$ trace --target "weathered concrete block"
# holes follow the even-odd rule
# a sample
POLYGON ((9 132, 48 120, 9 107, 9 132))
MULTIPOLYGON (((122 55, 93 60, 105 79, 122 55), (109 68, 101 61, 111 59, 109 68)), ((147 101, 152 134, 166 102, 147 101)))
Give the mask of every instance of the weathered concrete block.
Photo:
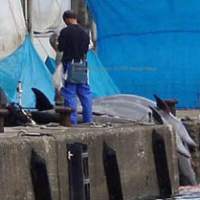
POLYGON ((192 157, 194 169, 195 172, 197 177, 197 181, 200 182, 200 121, 194 120, 190 121, 184 121, 185 126, 189 133, 196 143, 197 144, 197 148, 195 148, 193 154, 192 152, 192 157))
POLYGON ((57 200, 63 200, 70 199, 70 186, 68 170, 69 162, 67 148, 67 144, 80 143, 88 145, 90 185, 90 199, 95 200, 108 200, 114 197, 120 199, 120 195, 125 200, 137 199, 136 197, 156 196, 160 194, 165 194, 170 192, 174 193, 178 186, 178 176, 176 152, 174 135, 166 126, 140 126, 132 124, 117 124, 112 127, 106 128, 90 128, 86 127, 76 128, 47 128, 43 129, 37 128, 29 128, 25 130, 25 134, 18 134, 18 129, 6 129, 6 134, 1 135, 0 142, 0 199, 8 200, 44 200, 48 199, 57 200), (45 134, 45 136, 27 136, 26 133, 38 133, 45 134))
POLYGON ((1 136, 0 145, 0 199, 7 200, 20 200, 24 199, 29 200, 33 200, 34 198, 34 193, 32 185, 31 177, 30 172, 30 156, 29 151, 30 151, 29 147, 27 143, 23 143, 20 139, 14 138, 2 138, 1 136))

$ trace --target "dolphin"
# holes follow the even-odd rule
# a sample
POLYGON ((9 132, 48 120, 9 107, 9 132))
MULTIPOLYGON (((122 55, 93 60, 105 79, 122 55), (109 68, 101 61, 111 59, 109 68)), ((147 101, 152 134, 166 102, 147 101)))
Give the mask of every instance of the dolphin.
POLYGON ((192 147, 196 147, 197 146, 196 144, 191 137, 187 131, 185 127, 181 121, 181 120, 176 117, 171 113, 169 108, 167 104, 163 101, 158 96, 154 95, 156 99, 157 105, 157 106, 160 110, 158 112, 162 117, 165 122, 172 125, 176 133, 180 136, 181 140, 187 144, 192 147))
MULTIPOLYGON (((149 104, 152 105, 156 105, 152 102, 148 103, 148 100, 143 99, 135 96, 133 97, 130 95, 123 95, 119 96, 115 95, 117 96, 106 98, 108 97, 104 98, 97 99, 93 101, 93 113, 95 114, 107 116, 122 119, 134 121, 144 122, 148 122, 152 119, 150 118, 152 112, 151 110, 148 106, 144 106, 149 104), (132 100, 138 100, 136 102, 132 100), (143 102, 144 103, 139 103, 139 102, 143 102)), ((36 108, 40 111, 50 110, 53 109, 53 106, 48 99, 44 93, 39 90, 35 88, 32 88, 33 91, 36 97, 36 108)), ((78 108, 78 112, 81 112, 81 107, 79 104, 78 108)))
MULTIPOLYGON (((182 141, 179 135, 179 133, 178 135, 176 131, 175 133, 176 143, 176 147, 178 152, 186 157, 191 158, 191 155, 187 148, 184 147, 186 146, 184 146, 182 141)), ((155 108, 150 106, 151 109, 153 113, 153 116, 157 123, 158 122, 160 124, 164 124, 168 126, 171 129, 173 129, 173 126, 168 122, 167 122, 158 109, 155 108)))
POLYGON ((121 94, 116 94, 118 95, 114 95, 105 97, 101 97, 94 100, 94 102, 105 102, 118 101, 120 100, 126 102, 132 102, 142 105, 146 107, 152 106, 156 106, 156 102, 153 101, 144 97, 138 96, 139 95, 121 94))
POLYGON ((157 105, 159 109, 151 107, 151 109, 157 114, 153 114, 153 118, 154 116, 159 122, 159 119, 162 123, 167 124, 171 124, 175 131, 176 141, 177 150, 178 154, 178 163, 180 175, 180 184, 183 185, 197 185, 196 176, 192 166, 191 155, 188 146, 193 146, 195 148, 196 144, 189 135, 187 131, 181 121, 172 114, 171 114, 170 110, 165 102, 161 100, 158 96, 154 95, 156 99, 157 105))
POLYGON ((151 116, 150 118, 152 112, 149 108, 131 101, 125 101, 121 99, 118 100, 117 98, 115 99, 109 100, 105 99, 101 101, 94 101, 93 104, 93 111, 96 113, 103 115, 111 116, 117 118, 118 118, 135 121, 144 122, 148 122, 151 120, 151 116))

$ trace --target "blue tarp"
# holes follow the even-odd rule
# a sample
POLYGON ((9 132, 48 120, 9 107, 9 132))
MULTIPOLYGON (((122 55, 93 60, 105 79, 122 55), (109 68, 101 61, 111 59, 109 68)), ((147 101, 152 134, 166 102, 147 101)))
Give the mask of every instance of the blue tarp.
POLYGON ((200 0, 118 0, 87 0, 92 14, 97 24, 98 37, 97 44, 97 53, 102 63, 107 69, 111 77, 122 93, 130 93, 152 98, 154 93, 164 98, 176 98, 179 102, 178 106, 182 108, 200 108, 200 28, 200 0))
POLYGON ((102 64, 98 57, 94 51, 90 50, 88 53, 87 58, 89 69, 89 81, 94 98, 98 97, 102 97, 109 96, 116 94, 119 94, 119 91, 115 84, 113 82, 109 75, 102 64))
POLYGON ((48 56, 45 62, 45 66, 46 65, 48 69, 51 74, 54 74, 56 67, 56 63, 55 59, 52 58, 48 56))
POLYGON ((0 60, 0 85, 6 93, 8 97, 11 102, 17 102, 17 94, 16 90, 18 83, 18 81, 22 81, 23 91, 22 102, 23 106, 28 107, 35 107, 35 98, 31 88, 34 87, 39 89, 46 94, 52 103, 54 99, 54 87, 53 87, 51 75, 48 70, 46 66, 41 59, 33 46, 30 36, 27 36, 22 46, 17 49, 13 54, 2 60, 0 60))

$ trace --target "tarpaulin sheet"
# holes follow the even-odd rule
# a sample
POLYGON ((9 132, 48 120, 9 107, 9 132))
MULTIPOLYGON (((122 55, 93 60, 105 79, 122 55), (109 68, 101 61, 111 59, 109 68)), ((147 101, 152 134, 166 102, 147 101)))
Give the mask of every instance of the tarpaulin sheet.
POLYGON ((46 32, 51 31, 55 31, 61 27, 65 26, 64 25, 64 23, 62 19, 63 12, 66 10, 69 10, 71 6, 71 1, 67 0, 33 0, 35 1, 31 1, 31 6, 29 2, 29 5, 31 9, 31 23, 33 32, 45 33, 46 32))
POLYGON ((89 68, 89 81, 93 95, 95 98, 100 97, 110 96, 115 94, 119 94, 119 91, 115 84, 113 82, 106 70, 102 64, 98 57, 94 51, 90 50, 87 55, 87 59, 89 68))
POLYGON ((23 42, 25 38, 26 29, 24 17, 22 8, 20 0, 14 0, 16 1, 8 0, 0 0, 0 51, 0 59, 2 59, 14 52, 23 42))
POLYGON ((97 53, 103 65, 108 71, 111 77, 122 93, 130 93, 140 95, 149 98, 153 98, 153 94, 157 94, 163 98, 176 98, 179 102, 178 107, 185 108, 195 108, 200 107, 200 42, 200 0, 132 0, 87 0, 89 8, 96 22, 98 34, 97 45, 97 53))
POLYGON ((0 86, 5 92, 11 102, 17 102, 17 90, 18 80, 22 82, 23 91, 22 98, 22 105, 26 107, 35 107, 35 98, 33 93, 31 89, 33 87, 37 88, 43 92, 50 100, 53 104, 54 96, 54 87, 51 79, 52 77, 46 66, 41 59, 34 48, 32 44, 31 37, 27 36, 22 46, 17 49, 13 54, 0 61, 0 86))

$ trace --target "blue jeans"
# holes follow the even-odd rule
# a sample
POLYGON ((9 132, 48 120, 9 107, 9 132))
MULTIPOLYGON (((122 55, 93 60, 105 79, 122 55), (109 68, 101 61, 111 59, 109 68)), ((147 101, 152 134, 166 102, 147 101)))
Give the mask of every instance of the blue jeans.
POLYGON ((65 87, 61 89, 61 92, 64 98, 65 107, 66 106, 67 106, 73 109, 73 111, 71 115, 71 123, 74 125, 76 125, 78 120, 77 107, 77 97, 78 97, 80 101, 82 106, 83 120, 84 123, 88 123, 92 122, 92 94, 90 88, 88 84, 75 84, 66 82, 65 85, 65 87))

